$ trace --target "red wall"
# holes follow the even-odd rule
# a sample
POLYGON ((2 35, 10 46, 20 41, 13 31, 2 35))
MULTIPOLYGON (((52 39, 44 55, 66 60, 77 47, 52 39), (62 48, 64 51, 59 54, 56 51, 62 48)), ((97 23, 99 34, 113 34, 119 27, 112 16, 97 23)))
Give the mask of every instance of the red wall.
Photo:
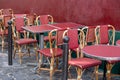
POLYGON ((38 14, 51 14, 54 18, 56 22, 60 22, 69 21, 75 22, 87 25, 91 25, 106 24, 111 24, 115 26, 116 30, 120 30, 120 0, 0 0, 0 8, 11 8, 13 9, 15 13, 30 13, 34 12, 38 14))

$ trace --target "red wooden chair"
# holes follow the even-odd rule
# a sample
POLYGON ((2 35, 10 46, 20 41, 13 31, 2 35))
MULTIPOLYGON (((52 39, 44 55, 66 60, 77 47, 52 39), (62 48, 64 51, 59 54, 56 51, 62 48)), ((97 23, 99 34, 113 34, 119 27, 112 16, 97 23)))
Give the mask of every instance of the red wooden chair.
POLYGON ((1 28, 0 33, 2 41, 2 53, 4 48, 5 42, 5 36, 7 39, 8 31, 8 21, 12 19, 12 16, 8 15, 4 15, 2 18, 1 23, 1 28))
MULTIPOLYGON (((106 45, 104 44, 109 45, 114 45, 115 37, 115 30, 114 26, 110 25, 101 25, 97 26, 95 30, 96 40, 96 44, 103 44, 106 45), (110 35, 110 33, 111 33, 111 34, 110 35)), ((106 68, 107 66, 107 75, 109 76, 107 76, 109 80, 110 80, 111 76, 111 70, 114 64, 118 62, 120 62, 120 61, 116 60, 118 61, 112 60, 108 60, 107 63, 106 68)))
POLYGON ((60 58, 61 57, 63 52, 61 48, 58 48, 58 43, 60 42, 56 42, 59 40, 57 40, 59 36, 58 35, 59 30, 55 29, 51 31, 50 31, 48 36, 50 45, 50 48, 44 48, 37 51, 40 53, 39 67, 38 71, 43 70, 49 70, 50 71, 50 80, 52 80, 52 77, 54 72, 58 67, 58 58, 60 58), (43 64, 42 61, 42 56, 46 56, 45 57, 50 59, 50 61, 48 61, 50 65, 50 68, 49 69, 47 68, 42 68, 41 65, 43 64), (54 39, 55 41, 54 45, 53 43, 53 39, 51 38, 54 36, 56 38, 54 39), (54 64, 56 61, 56 67, 54 64), (52 34, 55 33, 55 35, 52 34))
MULTIPOLYGON (((36 20, 36 24, 38 25, 49 24, 53 24, 54 20, 53 22, 53 17, 50 15, 41 15, 37 17, 36 20)), ((49 40, 48 41, 48 36, 45 36, 44 39, 44 47, 46 47, 49 40)), ((51 39, 54 39, 54 35, 53 38, 51 39)))
POLYGON ((15 18, 13 22, 13 26, 14 40, 14 56, 13 56, 15 59, 16 50, 18 50, 19 59, 20 65, 22 62, 22 58, 24 54, 23 54, 22 50, 22 46, 26 46, 27 44, 27 47, 29 55, 30 57, 30 49, 28 45, 33 44, 34 45, 34 49, 36 54, 36 59, 38 59, 38 55, 36 51, 37 49, 37 40, 35 39, 29 38, 29 33, 25 32, 22 28, 24 25, 25 27, 24 22, 24 18, 20 17, 16 18, 15 18), (22 34, 22 38, 21 36, 22 34))
POLYGON ((77 73, 78 77, 77 75, 77 80, 80 80, 82 76, 83 71, 88 68, 93 67, 95 67, 96 79, 97 80, 98 80, 98 75, 97 71, 98 73, 98 68, 101 63, 101 61, 89 58, 83 57, 83 53, 81 53, 81 49, 85 46, 85 37, 84 32, 80 29, 69 29, 65 31, 64 34, 65 35, 67 35, 70 39, 68 45, 69 43, 69 51, 75 51, 77 54, 77 58, 71 58, 71 54, 69 52, 69 59, 68 63, 70 66, 69 65, 69 69, 71 65, 72 66, 75 66, 76 68, 77 73))

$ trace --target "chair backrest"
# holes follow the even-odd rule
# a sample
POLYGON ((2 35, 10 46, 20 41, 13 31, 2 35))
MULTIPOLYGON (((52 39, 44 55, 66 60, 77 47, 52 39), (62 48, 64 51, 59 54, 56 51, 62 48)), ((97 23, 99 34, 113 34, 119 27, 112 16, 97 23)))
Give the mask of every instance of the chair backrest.
POLYGON ((26 14, 26 17, 28 20, 27 26, 28 24, 30 26, 35 24, 36 16, 36 14, 26 14))
POLYGON ((14 31, 13 29, 14 37, 18 39, 21 37, 20 34, 23 34, 23 37, 26 38, 27 37, 26 32, 21 28, 25 26, 25 22, 23 21, 25 21, 24 17, 15 17, 17 18, 13 19, 13 27, 14 31))
POLYGON ((82 30, 83 30, 85 34, 85 37, 86 41, 85 39, 86 43, 85 41, 86 45, 87 43, 91 43, 94 44, 95 42, 95 27, 97 26, 85 26, 87 27, 83 27, 82 30))
POLYGON ((69 43, 69 47, 70 49, 74 49, 80 47, 78 48, 83 48, 85 44, 85 37, 84 33, 82 29, 69 29, 65 31, 63 35, 63 36, 66 35, 70 38, 69 43))
POLYGON ((25 26, 25 21, 24 23, 25 19, 22 17, 18 17, 14 19, 14 24, 16 28, 16 32, 17 30, 18 32, 23 30, 22 27, 25 26))
POLYGON ((61 46, 63 43, 63 34, 65 30, 66 29, 61 29, 57 30, 59 29, 56 29, 52 30, 50 33, 49 31, 48 37, 52 40, 49 40, 50 44, 54 44, 55 45, 55 47, 61 46), (54 38, 54 39, 51 38, 55 37, 54 38), (50 36, 52 37, 49 37, 50 36), (54 40, 54 43, 53 42, 54 40))
POLYGON ((96 27, 95 30, 96 44, 109 44, 114 45, 115 33, 115 28, 111 25, 100 25, 96 27), (111 34, 109 33, 111 30, 111 34))
POLYGON ((0 31, 4 33, 6 33, 8 29, 8 21, 12 19, 12 16, 8 15, 4 15, 3 17, 2 15, 2 18, 0 22, 0 31))
POLYGON ((50 24, 48 23, 52 24, 53 22, 53 17, 50 15, 41 15, 37 17, 36 19, 36 23, 37 25, 46 24, 50 24))
POLYGON ((12 17, 13 13, 13 10, 9 8, 7 9, 1 9, 2 15, 11 15, 12 17))
POLYGON ((63 44, 63 34, 66 29, 60 29, 62 30, 58 30, 56 34, 57 36, 57 45, 60 46, 63 44))
POLYGON ((5 28, 8 27, 8 21, 12 19, 12 16, 10 15, 5 15, 4 14, 3 19, 2 23, 3 21, 3 25, 5 28))

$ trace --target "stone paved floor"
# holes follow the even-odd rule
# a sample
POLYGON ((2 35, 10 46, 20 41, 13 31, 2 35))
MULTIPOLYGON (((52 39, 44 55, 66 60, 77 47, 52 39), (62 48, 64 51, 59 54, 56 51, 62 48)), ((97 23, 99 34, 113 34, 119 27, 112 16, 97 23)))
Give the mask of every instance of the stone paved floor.
MULTIPOLYGON (((49 80, 49 72, 45 71, 41 71, 40 75, 36 74, 35 73, 35 66, 28 64, 29 63, 35 63, 36 61, 35 62, 35 57, 25 57, 23 58, 23 62, 21 66, 18 62, 18 56, 16 56, 16 59, 13 59, 13 64, 12 66, 8 66, 8 61, 7 63, 8 59, 7 50, 3 50, 5 51, 2 53, 0 51, 0 80, 49 80)), ((81 80, 92 80, 91 77, 92 73, 92 69, 87 69, 84 73, 82 77, 83 79, 81 80)), ((61 80, 62 75, 61 72, 55 72, 54 77, 53 75, 53 80, 61 80)), ((75 78, 76 78, 76 73, 74 67, 71 71, 72 77, 75 78)), ((120 77, 112 77, 112 80, 120 80, 120 77)), ((99 76, 99 80, 102 80, 102 76, 99 76)))

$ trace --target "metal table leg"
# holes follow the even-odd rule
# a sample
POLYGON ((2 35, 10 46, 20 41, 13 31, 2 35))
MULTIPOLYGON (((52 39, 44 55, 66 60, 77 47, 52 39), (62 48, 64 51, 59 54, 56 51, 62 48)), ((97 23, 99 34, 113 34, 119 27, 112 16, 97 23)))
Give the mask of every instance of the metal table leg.
POLYGON ((107 80, 106 77, 107 68, 106 67, 107 62, 105 61, 103 61, 104 70, 103 75, 103 80, 107 80))
MULTIPOLYGON (((39 36, 39 48, 42 49, 44 48, 44 33, 40 33, 39 36)), ((36 65, 36 67, 34 69, 35 73, 37 73, 38 65, 36 65)), ((44 57, 42 58, 42 62, 43 64, 44 57)), ((39 56, 38 54, 38 58, 39 60, 39 56)))

